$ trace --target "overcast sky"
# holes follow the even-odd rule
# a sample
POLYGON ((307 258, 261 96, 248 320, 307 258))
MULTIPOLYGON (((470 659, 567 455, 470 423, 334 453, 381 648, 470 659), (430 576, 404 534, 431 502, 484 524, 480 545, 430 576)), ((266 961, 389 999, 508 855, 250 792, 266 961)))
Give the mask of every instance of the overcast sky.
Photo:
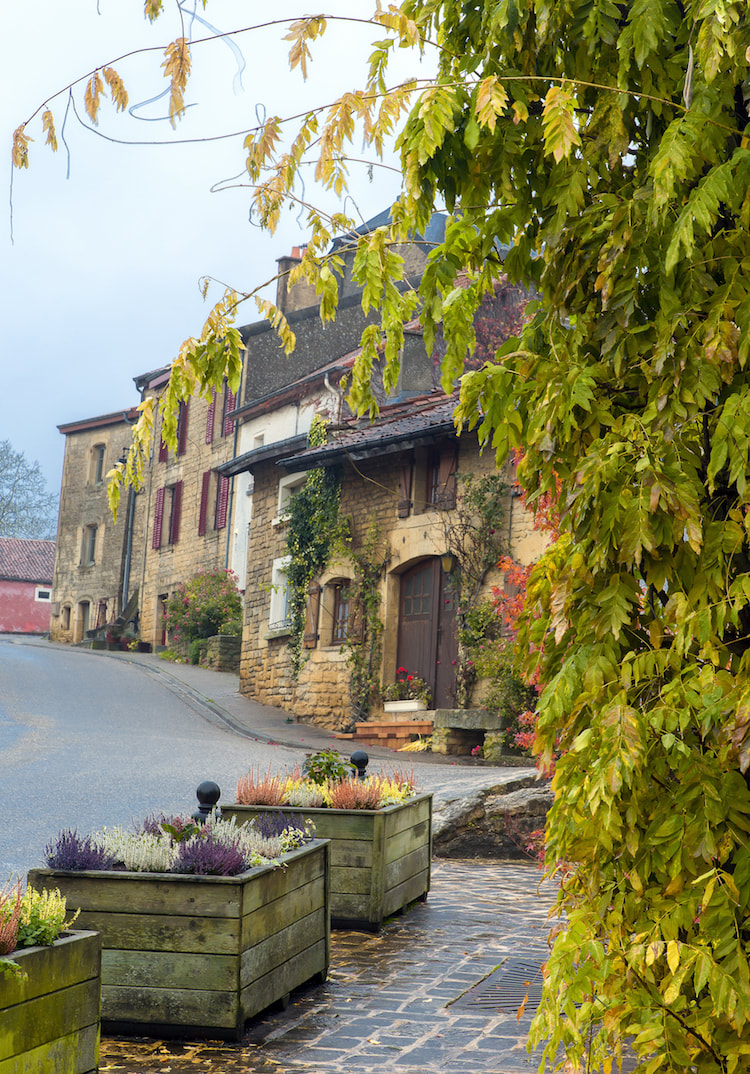
MULTIPOLYGON (((12 231, 9 206, 11 134, 48 96, 92 70, 139 46, 162 46, 179 35, 179 20, 167 1, 167 13, 152 26, 144 18, 142 0, 6 0, 0 46, 0 115, 4 149, 0 177, 6 194, 0 228, 3 272, 0 290, 1 349, 0 438, 40 463, 51 491, 59 490, 64 442, 57 425, 129 407, 138 401, 132 377, 170 361, 184 338, 199 331, 209 307, 201 298, 198 280, 205 274, 244 290, 274 275, 275 259, 306 239, 304 219, 297 210, 286 213, 277 234, 271 238, 248 220, 250 193, 246 186, 212 194, 211 184, 237 176, 243 183, 242 137, 188 145, 139 146, 114 144, 81 126, 70 108, 64 130, 68 153, 60 137, 68 96, 51 103, 61 146, 55 155, 45 144, 39 116, 30 125, 30 169, 14 172, 12 231)), ((343 23, 330 29, 317 50, 308 83, 290 69, 280 27, 235 38, 241 53, 221 42, 196 47, 186 101, 191 106, 174 134, 165 120, 166 99, 143 104, 133 117, 115 113, 108 100, 101 109, 98 131, 113 138, 145 141, 193 138, 247 129, 270 114, 291 115, 362 83, 369 42, 384 33, 343 23)), ((209 0, 205 10, 199 1, 196 14, 222 31, 263 21, 277 7, 250 0, 209 0)), ((129 91, 131 107, 158 96, 165 87, 159 55, 115 64, 129 91)), ((370 183, 364 166, 352 170, 357 205, 347 204, 349 213, 369 218, 390 203, 397 190, 394 178, 381 170, 370 183)), ((368 0, 329 0, 325 11, 368 17, 373 6, 368 0)), ((309 9, 300 0, 278 7, 279 16, 297 17, 309 9)), ((419 72, 416 59, 402 52, 399 79, 419 72)), ((82 85, 73 90, 78 113, 84 118, 82 85)), ((241 323, 258 319, 254 305, 246 304, 241 323)), ((191 38, 207 36, 207 26, 194 22, 191 38)), ((330 209, 332 205, 308 184, 307 193, 330 209)), ((183 0, 183 8, 192 12, 194 0, 183 0)))

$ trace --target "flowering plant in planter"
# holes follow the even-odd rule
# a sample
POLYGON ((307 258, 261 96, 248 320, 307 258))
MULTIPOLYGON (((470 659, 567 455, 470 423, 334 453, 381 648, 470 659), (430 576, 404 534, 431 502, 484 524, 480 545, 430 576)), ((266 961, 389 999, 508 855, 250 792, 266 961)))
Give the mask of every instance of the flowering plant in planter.
POLYGON ((51 946, 65 930, 69 928, 78 916, 77 912, 66 921, 66 901, 58 890, 39 893, 28 887, 22 895, 21 880, 8 882, 0 892, 0 970, 18 971, 17 965, 9 956, 19 949, 35 946, 51 946))
POLYGON ((395 682, 387 684, 382 691, 382 698, 387 701, 408 700, 419 700, 429 705, 431 698, 430 688, 424 679, 409 673, 406 668, 400 666, 397 670, 397 676, 395 682))
MULTIPOLYGON (((265 774, 253 769, 237 781, 237 803, 243 805, 286 806, 307 809, 317 808, 370 810, 404 802, 416 795, 416 788, 413 773, 395 769, 389 774, 374 774, 363 780, 345 775, 350 766, 342 767, 342 771, 323 778, 320 773, 320 766, 313 760, 321 754, 310 757, 301 771, 296 765, 290 774, 272 774, 270 770, 265 774)), ((328 756, 331 751, 322 751, 328 756)))
POLYGON ((239 827, 234 820, 220 820, 213 813, 203 826, 196 825, 190 817, 152 816, 129 832, 118 827, 101 830, 83 838, 71 830, 62 831, 45 849, 45 862, 49 868, 73 871, 102 870, 223 876, 234 876, 259 865, 277 864, 281 856, 311 841, 313 834, 309 825, 303 826, 283 815, 239 827))

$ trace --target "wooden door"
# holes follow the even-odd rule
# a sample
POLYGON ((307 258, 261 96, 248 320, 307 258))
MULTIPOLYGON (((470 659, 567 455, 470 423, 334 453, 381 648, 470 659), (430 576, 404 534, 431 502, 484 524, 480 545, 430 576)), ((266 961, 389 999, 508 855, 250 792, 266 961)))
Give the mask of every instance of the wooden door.
POLYGON ((397 657, 397 667, 404 667, 408 672, 424 679, 430 687, 433 707, 455 707, 455 654, 457 650, 455 632, 455 600, 451 590, 445 585, 439 558, 433 557, 419 563, 401 576, 397 657))

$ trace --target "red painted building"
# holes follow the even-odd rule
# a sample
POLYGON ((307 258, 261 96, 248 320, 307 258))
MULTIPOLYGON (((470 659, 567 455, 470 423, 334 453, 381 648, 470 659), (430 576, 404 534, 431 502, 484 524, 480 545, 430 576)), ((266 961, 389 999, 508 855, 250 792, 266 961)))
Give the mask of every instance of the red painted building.
POLYGON ((55 548, 55 541, 0 537, 0 633, 46 634, 49 630, 55 548))

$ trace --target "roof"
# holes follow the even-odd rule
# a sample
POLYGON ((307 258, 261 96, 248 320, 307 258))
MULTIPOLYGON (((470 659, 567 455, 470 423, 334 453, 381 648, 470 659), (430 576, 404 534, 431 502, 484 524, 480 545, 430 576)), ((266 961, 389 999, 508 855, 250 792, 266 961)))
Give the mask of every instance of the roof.
POLYGON ((55 553, 55 542, 48 540, 26 539, 6 537, 0 537, 0 579, 52 584, 55 553))
POLYGON ((132 425, 139 417, 137 408, 131 407, 99 416, 59 425, 57 427, 62 434, 66 434, 118 424, 125 424, 132 425))
POLYGON ((328 444, 322 447, 309 447, 304 451, 281 458, 278 464, 291 471, 303 471, 350 459, 359 460, 402 451, 418 445, 431 443, 440 437, 455 433, 454 414, 457 398, 440 392, 401 401, 383 408, 374 422, 360 419, 334 432, 328 444))

